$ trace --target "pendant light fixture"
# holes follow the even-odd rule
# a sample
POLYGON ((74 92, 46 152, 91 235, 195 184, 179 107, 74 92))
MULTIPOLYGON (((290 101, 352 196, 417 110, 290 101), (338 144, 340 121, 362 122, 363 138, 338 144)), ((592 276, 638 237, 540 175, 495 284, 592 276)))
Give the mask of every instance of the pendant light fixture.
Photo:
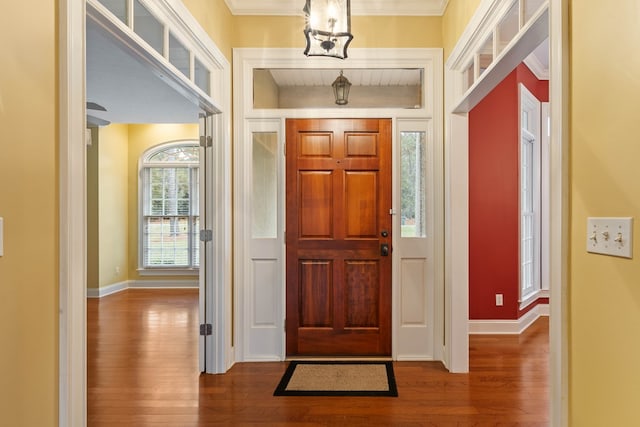
POLYGON ((333 89, 335 98, 335 103, 338 105, 345 105, 348 103, 348 99, 350 88, 352 85, 347 78, 343 76, 343 72, 341 69, 340 74, 332 84, 333 89))
POLYGON ((347 58, 347 48, 353 37, 351 33, 350 18, 350 0, 307 0, 303 10, 305 14, 305 27, 304 32, 306 39, 306 48, 304 52, 305 56, 323 56, 334 57, 342 59, 347 58))

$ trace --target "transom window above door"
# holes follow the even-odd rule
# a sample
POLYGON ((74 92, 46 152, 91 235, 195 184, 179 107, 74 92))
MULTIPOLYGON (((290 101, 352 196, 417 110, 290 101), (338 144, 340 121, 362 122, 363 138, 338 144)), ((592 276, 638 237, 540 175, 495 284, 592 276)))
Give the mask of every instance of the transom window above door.
POLYGON ((253 73, 253 109, 306 109, 329 108, 388 108, 419 109, 423 107, 422 94, 423 90, 424 70, 419 68, 347 68, 343 69, 333 68, 328 69, 284 68, 254 68, 253 73), (335 87, 340 78, 348 79, 347 98, 338 103, 336 97, 335 87))

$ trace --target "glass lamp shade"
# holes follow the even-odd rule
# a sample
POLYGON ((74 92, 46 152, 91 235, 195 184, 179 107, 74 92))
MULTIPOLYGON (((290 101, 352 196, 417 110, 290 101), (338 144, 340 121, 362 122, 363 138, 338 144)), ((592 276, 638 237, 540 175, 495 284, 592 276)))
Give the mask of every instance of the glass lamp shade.
POLYGON ((339 58, 343 59, 347 57, 347 48, 353 37, 351 33, 350 20, 350 0, 307 0, 304 8, 305 18, 306 22, 304 32, 306 39, 306 48, 304 52, 305 56, 326 56, 339 58))
POLYGON ((333 89, 335 98, 335 103, 338 105, 345 105, 348 103, 348 99, 350 88, 352 85, 347 78, 343 76, 343 72, 341 70, 340 74, 332 84, 333 89))

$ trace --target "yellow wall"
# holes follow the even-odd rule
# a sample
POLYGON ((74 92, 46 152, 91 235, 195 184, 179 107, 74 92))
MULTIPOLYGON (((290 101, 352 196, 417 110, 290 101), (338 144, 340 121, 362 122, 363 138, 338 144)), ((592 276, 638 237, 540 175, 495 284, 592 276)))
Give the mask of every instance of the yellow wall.
MULTIPOLYGON (((640 61, 637 52, 639 10, 635 0, 621 0, 612 5, 601 1, 571 1, 571 51, 572 57, 571 92, 571 199, 570 374, 570 400, 571 426, 636 425, 638 420, 636 401, 640 391, 640 370, 635 367, 640 357, 640 280, 637 243, 633 261, 584 253, 587 215, 628 215, 640 218, 639 170, 640 146, 636 139, 640 131, 634 100, 640 93, 640 61)), ((57 87, 56 2, 34 0, 28 8, 21 2, 5 2, 0 17, 0 38, 2 57, 0 85, 0 215, 5 219, 4 256, 0 258, 0 373, 0 411, 3 426, 57 426, 58 372, 58 272, 57 87)), ((243 28, 255 22, 253 17, 234 17, 236 35, 230 30, 231 20, 224 13, 223 0, 215 0, 211 10, 207 0, 184 0, 229 58, 232 46, 302 46, 301 27, 285 29, 243 28), (214 11, 223 7, 222 20, 214 11)), ((444 45, 447 57, 480 0, 451 0, 441 24, 442 35, 425 36, 420 45, 444 45)), ((168 132, 158 135, 143 126, 129 128, 129 140, 163 142, 177 137, 168 132)), ((384 38, 373 29, 360 28, 353 47, 365 47, 384 38)), ((137 218, 137 202, 130 201, 137 188, 129 184, 129 218, 137 218)), ((410 43, 411 33, 397 29, 397 42, 410 43)), ((137 174, 137 157, 129 152, 129 173, 137 174)), ((293 22, 284 18, 264 18, 271 26, 293 22)), ((130 255, 138 253, 129 247, 129 266, 137 265, 130 255)), ((427 22, 438 22, 439 18, 423 18, 427 22)), ((369 18, 354 18, 354 30, 359 21, 369 18)))
POLYGON ((638 53, 640 7, 637 0, 620 0, 613 3, 594 1, 571 1, 571 153, 571 209, 570 366, 571 417, 573 426, 623 426, 640 425, 640 415, 637 404, 640 393, 640 290, 640 236, 638 224, 640 217, 640 150, 637 100, 640 95, 640 57, 638 53), (631 216, 635 218, 636 235, 632 260, 589 254, 585 252, 586 220, 587 216, 631 216))
MULTIPOLYGON (((438 17, 401 17, 353 16, 352 21, 352 31, 354 38, 349 47, 356 48, 376 47, 383 48, 391 48, 442 47, 442 19, 438 17)), ((300 16, 234 16, 234 26, 233 47, 249 47, 256 48, 263 47, 300 48, 303 52, 305 47, 304 28, 304 17, 300 16)))
POLYGON ((199 129, 198 124, 153 124, 145 125, 133 124, 128 127, 129 150, 128 155, 128 181, 129 243, 128 280, 177 280, 194 279, 189 277, 151 276, 140 276, 137 270, 138 266, 138 210, 139 206, 138 199, 139 158, 149 148, 159 144, 178 140, 193 139, 197 140, 199 136, 199 129))
POLYGON ((99 129, 99 209, 99 286, 102 287, 127 280, 128 244, 128 163, 128 126, 123 124, 112 124, 99 129))
POLYGON ((444 60, 446 61, 473 15, 480 4, 480 0, 449 0, 445 13, 443 16, 442 32, 444 51, 444 60))
POLYGON ((233 18, 224 0, 183 0, 183 2, 190 12, 198 21, 205 30, 217 46, 230 62, 232 58, 232 49, 231 36, 233 28, 233 18))
POLYGON ((349 47, 358 48, 433 48, 442 47, 442 17, 415 16, 353 16, 352 21, 352 31, 355 37, 349 47))
POLYGON ((44 427, 57 425, 58 403, 58 241, 57 118, 57 46, 56 25, 57 3, 47 0, 35 0, 27 6, 22 2, 3 2, 0 18, 0 214, 4 219, 4 255, 0 260, 0 424, 8 426, 35 426, 44 427))
POLYGON ((197 124, 182 125, 166 124, 131 125, 123 124, 111 124, 94 133, 93 145, 87 149, 87 197, 88 201, 87 212, 88 231, 87 254, 87 287, 92 288, 102 287, 130 280, 183 280, 192 278, 165 276, 140 276, 137 271, 138 263, 138 160, 144 151, 153 146, 165 142, 183 139, 197 139, 199 132, 197 124))
POLYGON ((86 159, 86 177, 87 185, 86 189, 87 199, 87 244, 86 248, 87 254, 87 288, 98 288, 100 283, 99 270, 99 258, 100 254, 99 245, 99 196, 99 141, 98 128, 91 128, 91 135, 92 140, 91 145, 87 146, 86 159))

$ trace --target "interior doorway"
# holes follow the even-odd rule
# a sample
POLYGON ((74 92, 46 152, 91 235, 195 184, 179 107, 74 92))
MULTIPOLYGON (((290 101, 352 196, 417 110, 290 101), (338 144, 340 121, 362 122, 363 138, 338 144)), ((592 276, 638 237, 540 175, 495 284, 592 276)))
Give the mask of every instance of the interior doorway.
POLYGON ((286 174, 286 225, 286 268, 287 356, 334 355, 391 356, 392 218, 391 119, 287 119, 286 124, 287 131, 286 174))
MULTIPOLYGON (((87 22, 92 20, 119 45, 113 52, 124 55, 146 72, 139 85, 123 80, 117 89, 133 97, 145 90, 157 97, 145 99, 156 107, 162 103, 150 101, 162 97, 171 87, 173 98, 191 106, 180 112, 196 110, 188 119, 191 123, 196 122, 201 111, 220 114, 213 116, 214 130, 211 158, 215 177, 215 188, 211 188, 211 197, 223 205, 213 215, 216 231, 211 244, 219 249, 213 254, 215 266, 206 284, 211 291, 202 305, 207 313, 206 318, 213 327, 213 334, 204 337, 214 343, 208 366, 211 372, 224 372, 231 364, 230 308, 231 262, 227 255, 231 247, 231 184, 229 168, 231 161, 229 142, 231 93, 230 64, 182 3, 171 3, 165 0, 144 4, 144 10, 139 8, 134 13, 120 14, 117 9, 119 2, 101 2, 97 0, 77 1, 64 0, 60 5, 60 232, 60 385, 59 424, 64 425, 81 425, 86 423, 86 306, 87 286, 86 263, 87 243, 86 220, 86 129, 85 55, 87 40, 87 22), (150 34, 133 34, 132 21, 135 17, 141 18, 138 24, 148 21, 163 33, 171 27, 172 37, 158 39, 163 43, 180 42, 179 55, 182 60, 187 59, 188 68, 168 59, 169 52, 177 53, 175 49, 156 49, 153 40, 145 39, 150 34), (156 19, 170 14, 171 19, 156 19), (149 86, 160 88, 154 91, 149 86)), ((138 103, 130 103, 128 107, 159 120, 153 108, 140 107, 138 103)), ((109 60, 102 70, 113 78, 113 67, 124 64, 109 60)), ((143 119, 138 123, 152 123, 153 119, 143 119)), ((132 0, 127 0, 126 5, 133 5, 132 0)), ((112 117, 110 121, 115 123, 120 121, 112 117)), ((146 25, 137 25, 139 31, 146 25)))

